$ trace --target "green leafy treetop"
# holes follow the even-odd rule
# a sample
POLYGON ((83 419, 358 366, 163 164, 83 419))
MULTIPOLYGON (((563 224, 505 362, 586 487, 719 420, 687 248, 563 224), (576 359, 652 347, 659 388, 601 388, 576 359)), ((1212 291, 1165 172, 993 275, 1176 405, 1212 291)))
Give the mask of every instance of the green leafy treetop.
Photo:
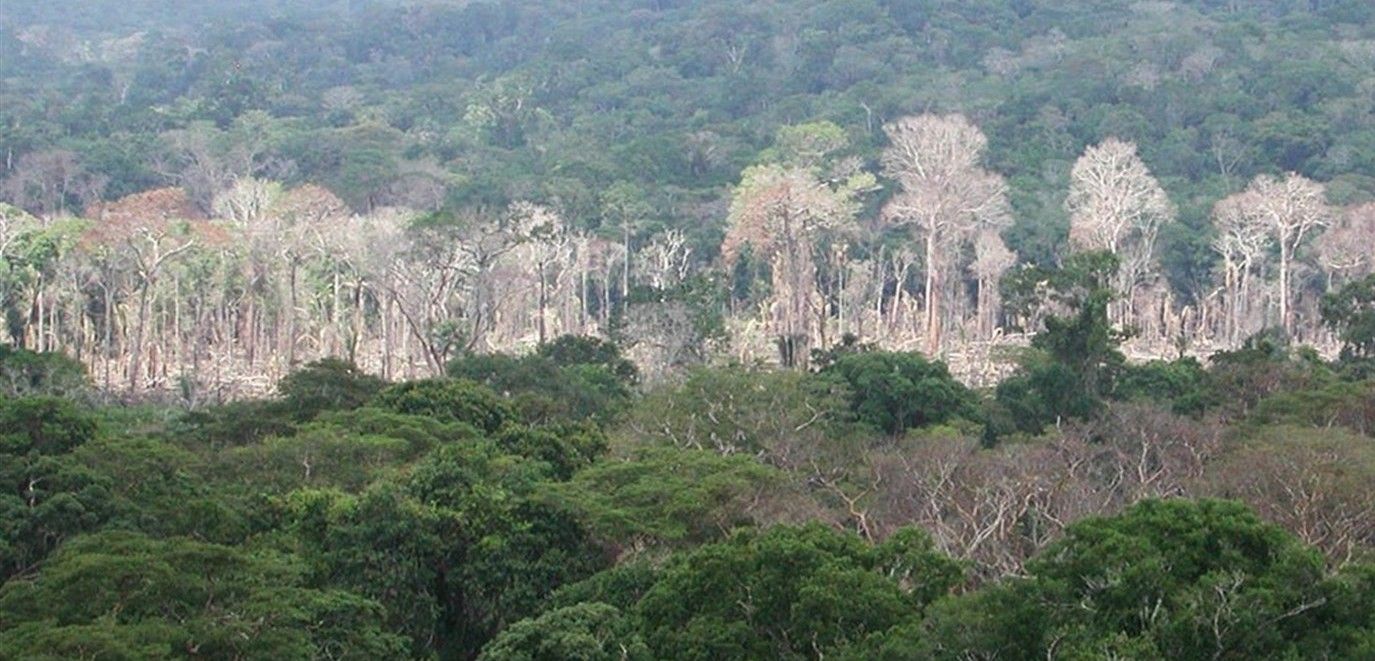
POLYGON ((1370 596, 1352 592, 1370 584, 1370 567, 1358 565, 1334 578, 1326 578, 1322 557, 1278 527, 1263 522, 1246 507, 1229 501, 1144 501, 1118 517, 1087 519, 1071 526, 1063 539, 1051 545, 1027 566, 1029 578, 1009 580, 938 604, 922 627, 896 632, 883 643, 887 650, 906 650, 921 658, 944 659, 976 658, 1043 659, 1048 655, 1073 659, 1134 658, 1225 659, 1291 658, 1364 658, 1375 646, 1370 596))
POLYGON ((648 661, 655 659, 629 619, 616 607, 601 603, 591 602, 551 610, 535 618, 515 623, 484 649, 478 661, 563 661, 573 659, 584 661, 648 661))
POLYGON ((514 418, 514 413, 508 405, 489 389, 477 383, 461 379, 432 379, 402 383, 388 387, 379 393, 375 403, 382 408, 406 414, 428 416, 444 422, 460 422, 469 424, 482 431, 490 433, 500 429, 504 423, 514 418))
POLYGON ((289 374, 278 383, 278 390, 298 420, 312 418, 322 412, 355 409, 368 403, 386 385, 381 379, 363 372, 350 362, 334 358, 325 358, 311 363, 289 374))
POLYGON ((131 532, 108 531, 76 539, 65 545, 36 578, 9 581, 0 590, 0 649, 14 658, 39 659, 78 658, 124 659, 219 658, 336 658, 359 659, 394 658, 403 651, 402 639, 384 629, 380 605, 344 590, 310 588, 302 568, 287 557, 177 538, 159 540, 131 532))
MULTIPOLYGON (((1337 291, 1324 296, 1321 305, 1321 313, 1325 323, 1337 331, 1344 344, 1341 355, 1343 361, 1354 366, 1359 374, 1375 374, 1375 274, 1345 285, 1337 291)), ((1367 246, 1374 251, 1375 246, 1367 246)))
POLYGON ((867 351, 840 354, 821 373, 837 378, 847 385, 851 400, 851 408, 858 420, 892 435, 897 435, 907 429, 942 423, 956 417, 975 418, 974 395, 951 376, 944 362, 930 361, 916 353, 867 351))
POLYGON ((799 528, 777 527, 764 532, 743 532, 728 541, 706 546, 674 560, 637 607, 647 642, 658 658, 699 659, 817 659, 916 617, 933 597, 943 594, 960 580, 959 565, 933 550, 929 539, 922 533, 908 530, 877 546, 870 546, 857 537, 814 524, 799 528))
POLYGON ((1044 426, 1068 418, 1084 419, 1094 414, 1111 394, 1127 361, 1119 349, 1128 332, 1113 328, 1107 310, 1114 297, 1110 285, 1118 267, 1117 258, 1106 251, 1074 254, 1058 269, 1024 268, 1010 274, 1002 284, 1012 309, 1026 318, 1038 316, 1038 308, 1064 309, 1068 314, 1045 316, 1043 330, 1032 339, 1032 349, 1023 358, 1020 372, 997 385, 998 412, 1008 420, 991 420, 990 429, 1006 424, 1024 432, 1040 433, 1044 426))
POLYGON ((90 382, 83 364, 61 353, 35 352, 0 344, 0 395, 15 397, 30 395, 49 395, 65 397, 79 396, 90 390, 90 382))

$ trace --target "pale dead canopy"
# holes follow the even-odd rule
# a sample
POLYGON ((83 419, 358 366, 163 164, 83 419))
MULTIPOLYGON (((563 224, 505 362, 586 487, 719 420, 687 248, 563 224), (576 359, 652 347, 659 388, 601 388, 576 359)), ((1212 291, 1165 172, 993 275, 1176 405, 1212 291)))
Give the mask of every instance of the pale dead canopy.
POLYGON ((745 246, 750 246, 758 257, 772 262, 776 330, 789 342, 799 342, 804 361, 810 339, 810 317, 818 307, 815 278, 816 269, 812 253, 823 233, 852 234, 856 229, 854 217, 858 209, 855 199, 855 189, 847 184, 834 187, 820 180, 813 168, 769 164, 746 169, 732 200, 729 217, 730 226, 722 246, 723 259, 728 270, 735 264, 745 246))
POLYGON ((926 115, 903 118, 884 127, 891 144, 882 154, 883 174, 899 184, 901 192, 887 207, 885 217, 895 224, 917 226, 917 231, 930 231, 950 239, 957 238, 947 230, 970 230, 980 222, 999 226, 1010 220, 1010 210, 1006 201, 1006 186, 1001 176, 984 169, 980 163, 988 143, 985 135, 962 115, 926 115))
POLYGON ((979 331, 984 337, 992 334, 996 323, 996 310, 999 303, 999 292, 998 285, 1002 276, 1017 263, 1017 254, 1008 248, 997 230, 990 227, 979 231, 974 241, 974 258, 969 267, 969 271, 975 276, 977 284, 976 301, 976 324, 979 331))
POLYGON ((981 227, 1003 228, 1010 221, 1011 213, 1002 176, 982 168, 981 161, 988 142, 986 136, 964 116, 924 114, 900 119, 884 127, 891 144, 883 152, 881 162, 885 176, 897 182, 901 190, 883 210, 883 219, 892 225, 907 226, 925 246, 925 292, 927 352, 933 354, 939 351, 941 340, 941 298, 944 293, 942 273, 955 250, 947 249, 966 241, 981 227))
POLYGON ((1071 181, 1065 206, 1070 216, 1070 243, 1075 250, 1109 252, 1119 259, 1119 267, 1113 287, 1124 299, 1110 306, 1115 320, 1130 327, 1136 323, 1135 307, 1139 288, 1148 284, 1159 270, 1156 254, 1156 244, 1161 228, 1175 219, 1177 209, 1139 156, 1136 143, 1109 137, 1099 144, 1088 147, 1074 165, 1070 174, 1071 181))
POLYGON ((1065 204, 1071 220, 1070 240, 1078 249, 1111 252, 1121 259, 1123 282, 1128 287, 1135 286, 1140 278, 1154 270, 1154 248, 1161 227, 1175 219, 1176 210, 1166 193, 1140 158, 1135 143, 1111 138, 1088 148, 1071 169, 1071 184, 1065 204))
POLYGON ((749 245, 760 254, 769 255, 786 248, 789 243, 812 241, 821 230, 846 231, 852 229, 855 206, 850 196, 832 189, 806 169, 776 165, 752 167, 745 172, 732 200, 729 216, 730 226, 722 246, 723 261, 729 266, 734 264, 744 246, 749 245))
POLYGON ((1257 208, 1253 191, 1244 191, 1230 196, 1214 204, 1213 215, 1216 236, 1211 247, 1224 259, 1222 272, 1226 325, 1224 331, 1230 341, 1235 342, 1243 332, 1243 326, 1252 306, 1252 282, 1254 277, 1263 277, 1264 259, 1271 243, 1271 235, 1263 219, 1253 211, 1257 208))
POLYGON ((1279 312, 1284 327, 1289 333, 1293 331, 1292 296, 1292 263, 1306 236, 1325 227, 1332 213, 1326 202, 1323 185, 1292 172, 1281 179, 1265 175, 1258 176, 1247 189, 1253 193, 1254 211, 1270 229, 1272 236, 1280 251, 1279 276, 1279 312))
POLYGON ((1254 272, 1263 277, 1268 253, 1277 246, 1279 255, 1277 292, 1280 319, 1286 331, 1293 333, 1292 276, 1293 264, 1305 240, 1328 224, 1333 212, 1326 202, 1323 185, 1292 172, 1281 178, 1261 174, 1243 191, 1228 197, 1215 205, 1213 214, 1218 236, 1213 247, 1224 259, 1224 287, 1230 299, 1228 306, 1233 339, 1242 315, 1253 306, 1250 282, 1254 272))
POLYGON ((1336 280, 1360 278, 1375 271, 1375 201, 1347 208, 1334 223, 1315 243, 1320 263, 1328 271, 1330 288, 1336 280))

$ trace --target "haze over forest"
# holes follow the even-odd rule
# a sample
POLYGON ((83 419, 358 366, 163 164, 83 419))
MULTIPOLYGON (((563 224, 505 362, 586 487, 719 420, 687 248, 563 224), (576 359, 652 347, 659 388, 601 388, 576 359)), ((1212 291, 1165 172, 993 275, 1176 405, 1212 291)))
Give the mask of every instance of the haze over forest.
POLYGON ((872 659, 1373 658, 1375 654, 1375 7, 1369 0, 408 0, 11 0, 0 13, 0 658, 872 659))

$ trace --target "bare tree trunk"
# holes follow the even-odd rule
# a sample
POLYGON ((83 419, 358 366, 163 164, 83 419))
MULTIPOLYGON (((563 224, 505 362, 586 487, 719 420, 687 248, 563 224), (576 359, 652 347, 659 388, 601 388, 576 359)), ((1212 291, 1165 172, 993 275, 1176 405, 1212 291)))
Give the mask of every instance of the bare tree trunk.
POLYGON ((538 304, 538 341, 540 345, 545 344, 547 339, 546 317, 547 299, 546 265, 542 262, 537 265, 537 272, 539 281, 538 304))
POLYGON ((936 242, 934 232, 928 232, 926 239, 926 279, 925 283, 926 323, 926 342, 928 355, 935 356, 939 352, 941 327, 939 296, 938 292, 940 276, 936 262, 936 242))
POLYGON ((108 284, 102 285, 104 296, 104 305, 103 353, 102 358, 104 362, 104 385, 106 392, 110 391, 112 386, 111 361, 114 317, 115 313, 112 293, 108 284))
POLYGON ((589 286, 588 269, 585 263, 580 266, 579 312, 580 328, 582 333, 586 334, 588 322, 589 292, 589 286))
POLYGON ((174 359, 179 360, 184 353, 184 334, 182 324, 180 281, 179 277, 174 277, 173 320, 173 328, 174 342, 173 347, 174 359))
POLYGON ((288 290, 288 305, 286 311, 286 351, 287 365, 292 366, 296 364, 297 315, 298 298, 297 289, 297 276, 298 266, 296 261, 292 259, 289 266, 288 290))
POLYGON ((246 343, 246 354, 245 358, 248 366, 251 368, 255 361, 257 345, 256 326, 256 303, 251 293, 248 297, 247 307, 242 322, 242 333, 244 334, 246 343))
POLYGON ((39 352, 43 352, 47 349, 45 341, 45 300, 43 295, 42 280, 40 277, 39 284, 36 289, 35 300, 37 329, 34 341, 35 350, 39 352))
POLYGON ((1281 323, 1287 335, 1292 335, 1293 331, 1290 306, 1290 287, 1289 283, 1291 254, 1288 242, 1281 240, 1280 245, 1281 250, 1280 269, 1280 296, 1279 300, 1281 323))
POLYGON ((342 304, 341 289, 341 277, 338 268, 334 268, 332 272, 330 317, 329 321, 330 331, 330 340, 328 346, 328 353, 332 355, 340 354, 342 334, 340 309, 342 304))
POLYGON ((363 316, 363 287, 360 280, 355 286, 353 319, 351 335, 349 339, 348 350, 349 361, 358 362, 357 349, 364 333, 363 316))
POLYGON ((382 369, 382 378, 385 380, 391 380, 392 368, 391 315, 391 309, 393 302, 390 295, 383 305, 381 322, 383 358, 382 369))
POLYGON ((151 284, 145 281, 141 286, 139 292, 139 309, 134 339, 130 354, 129 373, 129 387, 131 392, 138 393, 141 388, 140 370, 142 366, 143 348, 150 298, 149 291, 151 284))
POLYGON ((624 250, 622 274, 622 309, 623 313, 627 311, 630 300, 629 293, 630 265, 631 256, 630 249, 630 228, 628 224, 623 227, 623 246, 624 250))

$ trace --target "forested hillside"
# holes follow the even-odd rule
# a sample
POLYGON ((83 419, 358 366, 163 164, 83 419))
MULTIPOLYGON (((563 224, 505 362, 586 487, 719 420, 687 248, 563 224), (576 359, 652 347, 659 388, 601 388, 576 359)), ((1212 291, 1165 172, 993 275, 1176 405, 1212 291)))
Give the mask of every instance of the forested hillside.
POLYGON ((1375 8, 1369 0, 797 0, 762 2, 666 0, 51 0, 0 4, 0 661, 192 659, 695 660, 1372 659, 1375 652, 1375 8))
POLYGON ((566 331, 617 338, 648 373, 723 356, 797 364, 852 333, 862 341, 950 354, 963 379, 983 383, 1000 373, 983 344, 1039 326, 1038 311, 1005 307, 998 282, 1011 272, 1024 290, 1075 251, 1110 250, 1122 264, 1113 318, 1137 332, 1133 354, 1211 353, 1270 326, 1326 348, 1337 344, 1318 316, 1321 292, 1370 272, 1375 218, 1375 9, 1362 0, 1227 2, 850 1, 736 2, 288 2, 260 0, 190 6, 149 1, 16 3, 0 12, 0 149, 3 153, 3 303, 12 342, 77 354, 109 388, 171 390, 182 380, 213 393, 263 392, 293 365, 325 355, 345 356, 388 376, 438 374, 448 356, 468 351, 523 350, 566 331))

